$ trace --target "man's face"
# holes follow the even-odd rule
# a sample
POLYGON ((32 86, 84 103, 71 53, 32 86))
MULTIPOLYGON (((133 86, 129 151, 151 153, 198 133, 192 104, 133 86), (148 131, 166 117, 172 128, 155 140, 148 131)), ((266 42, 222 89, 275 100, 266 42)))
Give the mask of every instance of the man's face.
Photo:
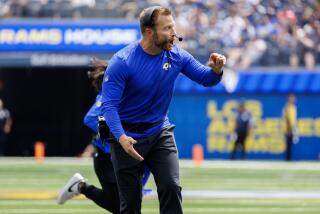
POLYGON ((172 16, 170 15, 160 15, 157 17, 156 24, 154 27, 154 35, 153 33, 154 44, 158 47, 162 49, 170 51, 172 49, 175 38, 176 33, 175 28, 175 23, 172 16))

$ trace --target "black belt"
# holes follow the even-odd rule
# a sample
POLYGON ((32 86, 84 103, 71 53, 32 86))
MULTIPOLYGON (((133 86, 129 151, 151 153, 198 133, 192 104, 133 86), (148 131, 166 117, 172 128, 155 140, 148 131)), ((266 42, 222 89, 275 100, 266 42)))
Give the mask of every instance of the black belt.
POLYGON ((130 123, 124 122, 122 121, 121 123, 124 130, 135 133, 142 133, 149 129, 161 124, 163 122, 161 121, 162 122, 148 123, 130 123))

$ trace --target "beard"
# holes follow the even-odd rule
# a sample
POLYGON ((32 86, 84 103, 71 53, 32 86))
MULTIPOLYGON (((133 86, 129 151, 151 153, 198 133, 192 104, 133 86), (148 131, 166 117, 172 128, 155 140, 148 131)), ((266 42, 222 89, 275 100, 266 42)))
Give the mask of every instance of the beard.
POLYGON ((173 40, 171 39, 162 39, 160 40, 156 32, 154 35, 154 42, 155 46, 161 49, 162 50, 170 51, 172 49, 173 45, 173 40))

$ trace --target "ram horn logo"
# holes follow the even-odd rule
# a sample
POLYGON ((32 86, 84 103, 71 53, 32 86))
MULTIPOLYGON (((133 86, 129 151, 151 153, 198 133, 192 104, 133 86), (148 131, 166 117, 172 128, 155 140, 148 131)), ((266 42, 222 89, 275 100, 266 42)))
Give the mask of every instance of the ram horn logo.
POLYGON ((106 74, 104 78, 104 82, 108 82, 109 78, 110 77, 106 74))
POLYGON ((163 64, 163 69, 167 71, 168 71, 169 68, 171 68, 171 65, 167 62, 163 64))

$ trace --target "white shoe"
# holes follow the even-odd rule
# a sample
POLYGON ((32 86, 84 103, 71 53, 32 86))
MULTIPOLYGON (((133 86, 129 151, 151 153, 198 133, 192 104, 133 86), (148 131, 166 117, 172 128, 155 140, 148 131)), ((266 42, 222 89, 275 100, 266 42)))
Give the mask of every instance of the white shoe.
POLYGON ((85 181, 84 177, 80 174, 79 173, 75 173, 69 180, 63 188, 59 194, 57 198, 57 203, 59 204, 63 204, 68 200, 80 194, 79 188, 79 184, 82 182, 86 182, 85 181))

